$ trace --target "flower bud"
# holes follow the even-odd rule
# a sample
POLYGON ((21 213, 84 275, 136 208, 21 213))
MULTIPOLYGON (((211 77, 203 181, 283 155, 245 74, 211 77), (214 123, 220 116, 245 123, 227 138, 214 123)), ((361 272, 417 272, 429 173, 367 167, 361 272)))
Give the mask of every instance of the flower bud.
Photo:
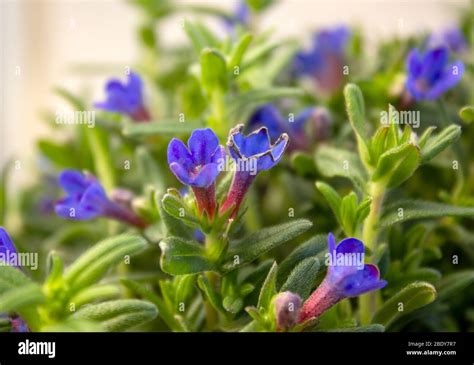
POLYGON ((301 305, 301 298, 297 294, 287 291, 278 294, 275 298, 274 302, 277 326, 277 329, 286 329, 290 328, 296 324, 299 317, 299 313, 301 305))

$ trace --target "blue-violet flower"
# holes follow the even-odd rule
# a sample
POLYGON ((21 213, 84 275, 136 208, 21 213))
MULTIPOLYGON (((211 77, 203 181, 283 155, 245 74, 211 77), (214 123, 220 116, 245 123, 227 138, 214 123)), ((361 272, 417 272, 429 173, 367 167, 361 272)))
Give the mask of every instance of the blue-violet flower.
POLYGON ((191 187, 194 193, 199 211, 202 214, 205 210, 210 218, 214 217, 216 208, 215 189, 215 181, 220 172, 219 167, 226 155, 224 147, 219 144, 219 140, 215 134, 210 128, 194 130, 188 140, 188 147, 181 140, 174 138, 169 142, 167 153, 168 163, 173 173, 182 183, 191 187))
POLYGON ((94 103, 94 107, 111 112, 120 113, 127 115, 135 121, 138 122, 143 122, 150 121, 150 115, 147 109, 144 105, 143 98, 143 83, 139 75, 133 72, 129 72, 127 83, 123 83, 119 80, 115 79, 110 80, 106 85, 106 100, 103 102, 94 103))
POLYGON ((232 208, 231 217, 235 216, 242 201, 247 191, 258 172, 269 169, 276 165, 281 159, 289 141, 289 136, 285 133, 279 136, 275 143, 271 145, 271 141, 267 127, 263 127, 245 136, 243 134, 244 125, 240 124, 230 130, 227 143, 228 148, 231 156, 238 166, 242 166, 245 168, 238 168, 235 172, 231 186, 225 200, 220 208, 220 213, 223 213, 232 208), (253 163, 256 168, 249 168, 253 163))
POLYGON ((442 47, 428 50, 422 54, 418 49, 412 49, 407 58, 407 70, 408 74, 406 83, 406 87, 410 95, 418 101, 423 100, 434 100, 440 97, 443 93, 457 84, 461 79, 464 72, 464 64, 460 61, 449 64, 449 53, 448 48, 442 47))
POLYGON ((331 232, 328 236, 328 254, 332 256, 331 264, 328 267, 327 273, 323 281, 310 297, 306 300, 300 312, 299 323, 303 322, 314 317, 318 317, 328 309, 340 301, 345 298, 358 296, 367 292, 383 288, 388 283, 384 280, 381 280, 379 271, 376 265, 368 264, 363 264, 365 249, 363 242, 354 238, 347 238, 343 240, 336 246, 334 237, 331 232), (342 255, 343 259, 339 259, 342 255))
POLYGON ((339 26, 332 29, 326 29, 316 33, 313 37, 312 47, 307 51, 301 51, 296 54, 294 61, 294 71, 297 76, 310 76, 317 83, 317 87, 324 92, 331 93, 339 89, 343 82, 343 68, 345 60, 344 52, 348 41, 350 38, 350 32, 348 28, 344 26, 339 26))
POLYGON ((73 170, 64 170, 59 176, 58 180, 59 184, 68 195, 58 200, 55 205, 55 210, 56 214, 62 217, 75 220, 89 220, 101 216, 121 221, 144 229, 148 225, 142 219, 131 210, 110 200, 107 196, 105 190, 98 180, 93 175, 87 174, 83 174, 79 171, 73 170))

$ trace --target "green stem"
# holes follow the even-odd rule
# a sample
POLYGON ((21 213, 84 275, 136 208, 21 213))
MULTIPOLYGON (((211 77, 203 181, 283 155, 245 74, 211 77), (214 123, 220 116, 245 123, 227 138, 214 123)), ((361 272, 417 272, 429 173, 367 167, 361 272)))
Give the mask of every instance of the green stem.
POLYGON ((211 101, 210 99, 211 104, 212 114, 210 122, 211 127, 215 131, 217 135, 225 137, 227 132, 226 117, 225 119, 226 113, 225 100, 224 98, 225 94, 221 89, 217 88, 212 91, 211 96, 211 101))
POLYGON ((371 202, 369 215, 367 217, 364 222, 363 229, 363 241, 366 246, 372 251, 374 251, 378 234, 377 224, 380 216, 384 197, 385 193, 385 188, 383 185, 375 183, 370 183, 369 188, 369 194, 372 200, 371 202))
MULTIPOLYGON (((363 243, 370 249, 372 253, 375 251, 379 232, 377 226, 380 216, 385 193, 385 185, 374 183, 370 183, 369 188, 369 193, 372 199, 369 214, 364 222, 363 229, 363 243)), ((369 293, 359 296, 359 312, 361 325, 366 325, 370 323, 377 307, 377 292, 369 292, 369 293)))
POLYGON ((104 186, 107 191, 109 191, 114 188, 115 184, 115 176, 114 172, 112 159, 108 149, 108 145, 106 136, 98 129, 94 128, 87 131, 87 136, 90 147, 93 152, 93 157, 94 165, 98 175, 99 179, 104 186))

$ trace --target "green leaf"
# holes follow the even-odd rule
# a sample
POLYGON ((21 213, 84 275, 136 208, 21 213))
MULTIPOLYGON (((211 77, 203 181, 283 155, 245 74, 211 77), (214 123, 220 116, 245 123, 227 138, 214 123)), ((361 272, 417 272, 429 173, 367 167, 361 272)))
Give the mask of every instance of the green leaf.
POLYGON ((362 93, 359 87, 354 84, 347 84, 344 89, 344 93, 346 109, 350 122, 356 136, 360 156, 367 164, 370 160, 367 143, 366 142, 368 138, 365 129, 365 105, 362 93))
POLYGON ((272 299, 276 292, 276 280, 277 276, 278 266, 276 262, 274 262, 268 273, 266 278, 262 286, 258 300, 257 308, 260 309, 268 310, 272 299))
POLYGON ((376 168, 372 176, 372 181, 383 183, 386 187, 391 188, 399 186, 415 172, 420 163, 420 152, 418 147, 411 143, 407 143, 391 149, 382 154, 379 160, 376 168))
POLYGON ((163 192, 165 191, 166 187, 163 174, 151 153, 147 148, 143 146, 136 147, 135 156, 138 166, 138 170, 141 177, 140 181, 144 183, 149 184, 153 186, 160 191, 163 192))
POLYGON ((318 256, 319 260, 324 260, 324 254, 326 253, 327 245, 327 235, 320 234, 311 238, 299 246, 291 253, 280 263, 280 267, 278 271, 278 283, 282 283, 284 279, 286 279, 291 272, 299 263, 307 258, 318 256))
POLYGON ((151 303, 145 301, 133 299, 124 299, 95 304, 84 307, 77 311, 73 316, 74 319, 79 319, 99 322, 104 329, 111 332, 121 332, 154 319, 158 313, 156 307, 151 303))
POLYGON ((334 214, 339 224, 341 224, 340 212, 340 208, 342 200, 338 193, 329 185, 323 182, 318 181, 320 182, 316 182, 316 187, 322 194, 325 198, 334 214))
POLYGON ((474 207, 456 206, 440 203, 417 200, 402 200, 393 203, 386 207, 385 207, 381 218, 378 224, 382 227, 386 227, 399 222, 404 222, 417 219, 442 218, 446 216, 467 217, 474 217, 474 207))
POLYGON ((71 154, 70 144, 62 144, 54 142, 44 139, 38 141, 38 148, 41 154, 47 158, 58 167, 64 168, 68 167, 75 166, 77 162, 73 154, 71 154))
POLYGON ((228 73, 227 68, 226 61, 224 57, 221 53, 214 49, 204 48, 201 52, 200 58, 201 72, 201 79, 202 85, 208 94, 210 94, 216 89, 223 90, 227 90, 228 80, 228 73))
POLYGON ((70 303, 75 303, 76 308, 80 307, 85 304, 100 300, 112 299, 120 295, 120 289, 115 285, 105 284, 88 287, 80 291, 70 299, 70 303))
POLYGON ((342 328, 338 328, 325 331, 326 332, 384 332, 386 328, 382 325, 378 324, 372 324, 370 325, 360 326, 354 327, 342 328))
POLYGON ((227 312, 229 312, 235 314, 241 311, 243 307, 244 303, 242 298, 235 296, 226 296, 223 301, 223 306, 227 312))
POLYGON ((169 214, 173 217, 180 220, 187 225, 191 227, 196 228, 200 227, 199 221, 187 207, 181 199, 176 196, 172 194, 166 193, 163 197, 162 201, 163 209, 169 214))
POLYGON ((191 40, 196 51, 199 53, 206 47, 214 47, 218 45, 218 41, 213 35, 209 29, 205 27, 202 23, 198 22, 192 22, 184 21, 184 29, 188 36, 191 40))
POLYGON ((327 146, 322 146, 315 152, 315 160, 318 170, 323 176, 330 177, 339 176, 349 178, 360 191, 364 191, 367 179, 367 174, 365 169, 361 163, 358 155, 350 151, 349 151, 327 146))
POLYGON ((263 229, 235 241, 231 242, 229 251, 227 255, 223 266, 224 270, 232 270, 238 267, 248 264, 264 254, 268 251, 298 236, 309 229, 313 225, 310 221, 302 219, 298 219, 280 225, 263 229), (234 258, 238 257, 239 264, 234 266, 234 258))
POLYGON ((189 134, 195 129, 202 127, 201 123, 195 121, 191 121, 181 122, 177 120, 173 120, 169 121, 165 121, 144 123, 136 123, 130 124, 125 126, 122 132, 124 136, 133 137, 143 137, 157 135, 170 135, 174 136, 178 134, 189 134))
POLYGON ((434 286, 425 282, 415 282, 408 285, 385 302, 376 313, 372 321, 374 323, 379 323, 387 327, 390 324, 401 316, 407 314, 432 302, 435 300, 437 293, 434 286), (401 305, 403 305, 403 311, 400 311, 401 305))
POLYGON ((234 47, 230 55, 230 60, 229 58, 228 66, 229 70, 233 70, 234 67, 239 66, 240 66, 242 59, 243 56, 246 50, 251 42, 253 38, 253 36, 249 33, 245 33, 239 40, 234 47))
POLYGON ((216 265, 209 260, 203 247, 203 246, 196 242, 190 241, 185 241, 177 237, 170 237, 163 239, 160 243, 160 247, 162 251, 162 254, 160 262, 163 271, 172 275, 183 275, 216 270, 216 265))
POLYGON ((347 84, 344 89, 344 94, 347 112, 351 124, 356 134, 364 140, 367 139, 365 128, 365 108, 364 99, 362 93, 360 89, 357 85, 353 84, 347 84))
POLYGON ((436 286, 439 294, 438 298, 442 301, 447 299, 452 298, 458 293, 474 283, 474 270, 465 270, 450 274, 443 278, 439 282, 436 286))
POLYGON ((222 300, 218 292, 216 292, 205 275, 200 275, 198 278, 198 284, 199 288, 204 292, 205 297, 214 308, 215 309, 220 312, 224 314, 225 310, 222 305, 222 300))
POLYGON ((172 312, 169 311, 164 301, 157 295, 152 291, 147 288, 141 284, 135 281, 127 279, 122 279, 121 281, 123 285, 124 285, 133 292, 139 295, 152 303, 157 307, 160 317, 166 324, 171 330, 181 332, 185 330, 178 321, 177 321, 172 312))
POLYGON ((185 303, 189 298, 192 294, 194 289, 194 285, 196 281, 196 275, 182 275, 175 277, 175 303, 185 303))
POLYGON ((83 254, 69 267, 64 276, 64 279, 71 289, 71 292, 75 292, 96 282, 112 267, 123 261, 125 256, 131 256, 143 250, 147 247, 147 243, 142 237, 129 234, 124 234, 106 239, 100 242, 88 250, 83 254))
POLYGON ((291 155, 291 165, 297 172, 301 176, 312 176, 316 174, 316 170, 313 159, 309 154, 301 152, 296 152, 291 155))
POLYGON ((176 236, 181 237, 187 239, 192 239, 192 230, 181 221, 181 220, 174 217, 165 210, 163 204, 161 197, 160 199, 160 194, 155 194, 154 198, 161 218, 161 222, 163 226, 166 236, 176 236))
POLYGON ((29 306, 34 306, 43 303, 45 298, 42 291, 40 286, 34 283, 28 284, 5 291, 0 295, 0 312, 8 312, 13 311, 20 312, 22 308, 29 306))
POLYGON ((303 300, 307 299, 315 285, 317 277, 320 271, 321 266, 320 261, 318 257, 309 257, 300 262, 293 270, 279 291, 290 291, 299 294, 303 300))
POLYGON ((0 265, 0 294, 13 288, 17 287, 21 287, 33 283, 22 271, 14 267, 7 265, 0 265))
POLYGON ((467 123, 469 123, 474 122, 474 106, 466 106, 462 108, 461 108, 459 112, 459 115, 462 120, 467 123))
POLYGON ((427 140, 424 146, 421 151, 422 157, 422 162, 425 163, 431 160, 450 145, 456 141, 461 135, 461 127, 455 125, 451 125, 445 129, 437 135, 432 137, 427 140))

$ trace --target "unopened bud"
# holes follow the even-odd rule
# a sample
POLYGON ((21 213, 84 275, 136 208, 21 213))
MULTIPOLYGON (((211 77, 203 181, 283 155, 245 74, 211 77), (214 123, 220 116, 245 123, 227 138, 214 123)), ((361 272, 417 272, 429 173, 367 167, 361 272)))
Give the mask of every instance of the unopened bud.
POLYGON ((301 303, 301 298, 297 294, 287 291, 278 294, 274 301, 277 326, 278 329, 286 329, 290 328, 296 324, 298 320, 301 303))

